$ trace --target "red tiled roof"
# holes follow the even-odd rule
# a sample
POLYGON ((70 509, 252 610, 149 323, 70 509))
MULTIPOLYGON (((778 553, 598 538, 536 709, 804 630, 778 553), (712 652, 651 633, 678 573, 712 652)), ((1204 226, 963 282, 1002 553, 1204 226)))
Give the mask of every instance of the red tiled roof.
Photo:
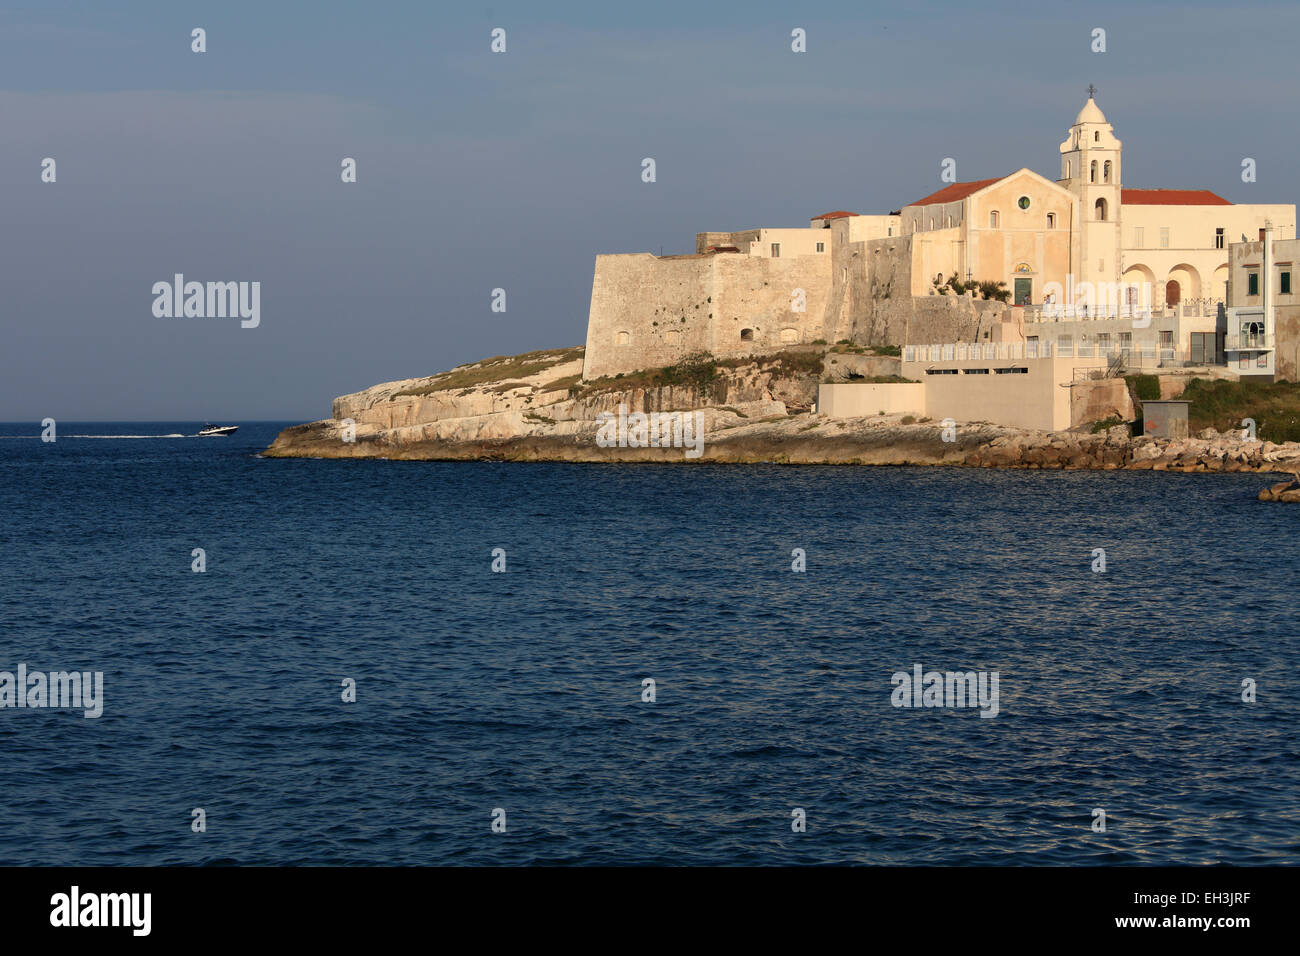
POLYGON ((925 205, 955 202, 963 199, 975 192, 999 181, 1006 177, 999 177, 985 180, 961 183, 954 183, 909 205, 925 205))
POLYGON ((1121 193, 1121 205, 1231 205, 1231 202, 1208 190, 1146 189, 1122 188, 1121 193))
POLYGON ((835 211, 813 217, 814 220, 836 219, 860 215, 861 214, 845 211, 835 211))

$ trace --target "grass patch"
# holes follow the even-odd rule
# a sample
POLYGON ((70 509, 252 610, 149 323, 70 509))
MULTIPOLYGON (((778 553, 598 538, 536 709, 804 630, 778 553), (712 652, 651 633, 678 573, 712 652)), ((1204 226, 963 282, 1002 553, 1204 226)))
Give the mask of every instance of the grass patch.
POLYGON ((539 391, 571 391, 581 385, 582 377, 581 372, 573 375, 567 376, 550 381, 539 387, 539 391))
POLYGON ((815 352, 788 351, 740 358, 718 359, 706 352, 694 353, 673 366, 603 377, 587 383, 582 387, 581 395, 590 395, 608 391, 669 386, 684 386, 696 388, 704 398, 712 397, 719 383, 721 369, 731 370, 755 365, 775 379, 796 379, 821 376, 823 356, 815 352))
POLYGON ((1181 398, 1189 401, 1189 427, 1192 433, 1207 427, 1213 427, 1222 432, 1241 431, 1243 419, 1250 418, 1256 422, 1256 434, 1259 439, 1273 442, 1300 441, 1300 384, 1287 382, 1260 384, 1195 378, 1191 380, 1181 398))
POLYGON ((1105 431, 1112 427, 1125 424, 1124 420, 1117 415, 1116 415, 1094 422, 1091 428, 1091 434, 1097 434, 1105 431))
POLYGON ((1160 399, 1160 390, 1158 378, 1154 375, 1146 374, 1136 374, 1125 377, 1137 399, 1141 401, 1160 399))
MULTIPOLYGON (((532 376, 554 366, 580 358, 584 350, 582 346, 572 348, 541 350, 513 356, 497 356, 432 376, 423 383, 398 391, 393 397, 426 395, 439 391, 459 389, 462 393, 485 384, 500 382, 504 379, 515 380, 532 376)), ((518 387, 518 383, 510 387, 518 387)))
POLYGON ((901 357, 902 347, 897 345, 877 345, 871 347, 875 354, 884 356, 901 357))

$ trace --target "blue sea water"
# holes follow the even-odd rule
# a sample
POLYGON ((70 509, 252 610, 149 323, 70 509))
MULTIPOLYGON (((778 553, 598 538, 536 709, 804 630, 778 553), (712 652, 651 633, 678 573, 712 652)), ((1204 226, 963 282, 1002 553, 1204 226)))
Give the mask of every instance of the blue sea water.
POLYGON ((103 671, 103 716, 53 709, 0 709, 0 864, 1045 864, 1294 863, 1300 845, 1296 597, 1298 508, 1254 501, 1271 476, 1029 472, 913 468, 607 465, 274 460, 257 455, 286 423, 245 423, 233 438, 89 438, 78 435, 194 435, 199 423, 60 423, 57 443, 40 442, 36 423, 0 425, 0 669, 103 671), (998 670, 1001 712, 893 707, 891 675, 920 663, 927 670, 998 670), (791 832, 792 809, 806 810, 807 833, 791 832), (492 573, 492 549, 506 549, 507 572, 492 573), (207 572, 191 571, 192 549, 206 549, 207 572), (204 808, 207 832, 191 832, 192 809, 204 808), (506 833, 491 832, 493 809, 506 810, 506 833), (791 572, 794 548, 806 551, 807 572, 791 572), (656 681, 656 703, 642 702, 642 679, 656 681), (1255 704, 1240 698, 1245 678, 1258 682, 1255 704), (1106 549, 1106 572, 1093 572, 1093 548, 1106 549), (342 701, 343 679, 356 680, 356 702, 342 701), (1106 832, 1091 830, 1096 808, 1106 810, 1106 832))

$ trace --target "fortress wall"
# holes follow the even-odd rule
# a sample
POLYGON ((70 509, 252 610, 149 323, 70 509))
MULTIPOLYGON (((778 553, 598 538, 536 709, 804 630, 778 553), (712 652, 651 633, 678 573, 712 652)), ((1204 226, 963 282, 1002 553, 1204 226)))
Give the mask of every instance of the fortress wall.
POLYGON ((696 254, 704 254, 710 246, 723 246, 730 245, 735 246, 744 254, 750 254, 750 243, 758 241, 760 233, 759 228, 734 232, 704 232, 696 234, 696 254))
POLYGON ((824 254, 778 258, 725 255, 712 256, 714 270, 713 325, 710 350, 719 357, 777 350, 792 344, 807 344, 823 337, 823 321, 831 289, 832 256, 824 254), (801 312, 793 310, 795 289, 803 289, 805 309, 801 312), (740 335, 745 328, 753 331, 752 341, 744 341, 740 335))
POLYGON ((725 253, 705 256, 658 257, 648 254, 597 256, 594 276, 583 372, 585 380, 671 365, 689 353, 701 350, 728 357, 775 351, 792 344, 807 344, 823 337, 823 321, 830 290, 831 255, 770 258, 725 253), (793 311, 795 289, 804 290, 805 311, 793 311), (744 329, 753 330, 752 340, 740 338, 744 329), (627 333, 627 344, 619 344, 620 333, 627 333))
POLYGON ((645 253, 624 255, 599 255, 596 259, 582 377, 588 380, 618 373, 671 365, 688 353, 711 348, 710 314, 713 310, 713 263, 719 259, 752 261, 750 257, 731 254, 661 258, 645 253), (627 333, 627 344, 619 344, 620 333, 627 333))
POLYGON ((913 236, 874 240, 849 246, 851 250, 861 247, 862 255, 857 260, 847 257, 851 264, 865 259, 865 268, 848 265, 846 332, 835 337, 846 337, 857 343, 873 345, 893 345, 971 342, 1000 319, 1007 306, 1002 303, 971 299, 964 296, 913 295, 913 236))

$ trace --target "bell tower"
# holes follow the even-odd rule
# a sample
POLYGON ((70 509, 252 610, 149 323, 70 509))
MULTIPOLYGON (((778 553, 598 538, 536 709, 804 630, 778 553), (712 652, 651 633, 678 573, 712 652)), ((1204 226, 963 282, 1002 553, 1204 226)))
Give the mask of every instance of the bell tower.
POLYGON ((1089 85, 1088 98, 1060 147, 1062 176, 1058 183, 1073 193, 1078 199, 1076 218, 1071 239, 1071 265, 1076 282, 1118 283, 1122 271, 1120 222, 1121 212, 1122 146, 1094 99, 1095 87, 1089 85))

